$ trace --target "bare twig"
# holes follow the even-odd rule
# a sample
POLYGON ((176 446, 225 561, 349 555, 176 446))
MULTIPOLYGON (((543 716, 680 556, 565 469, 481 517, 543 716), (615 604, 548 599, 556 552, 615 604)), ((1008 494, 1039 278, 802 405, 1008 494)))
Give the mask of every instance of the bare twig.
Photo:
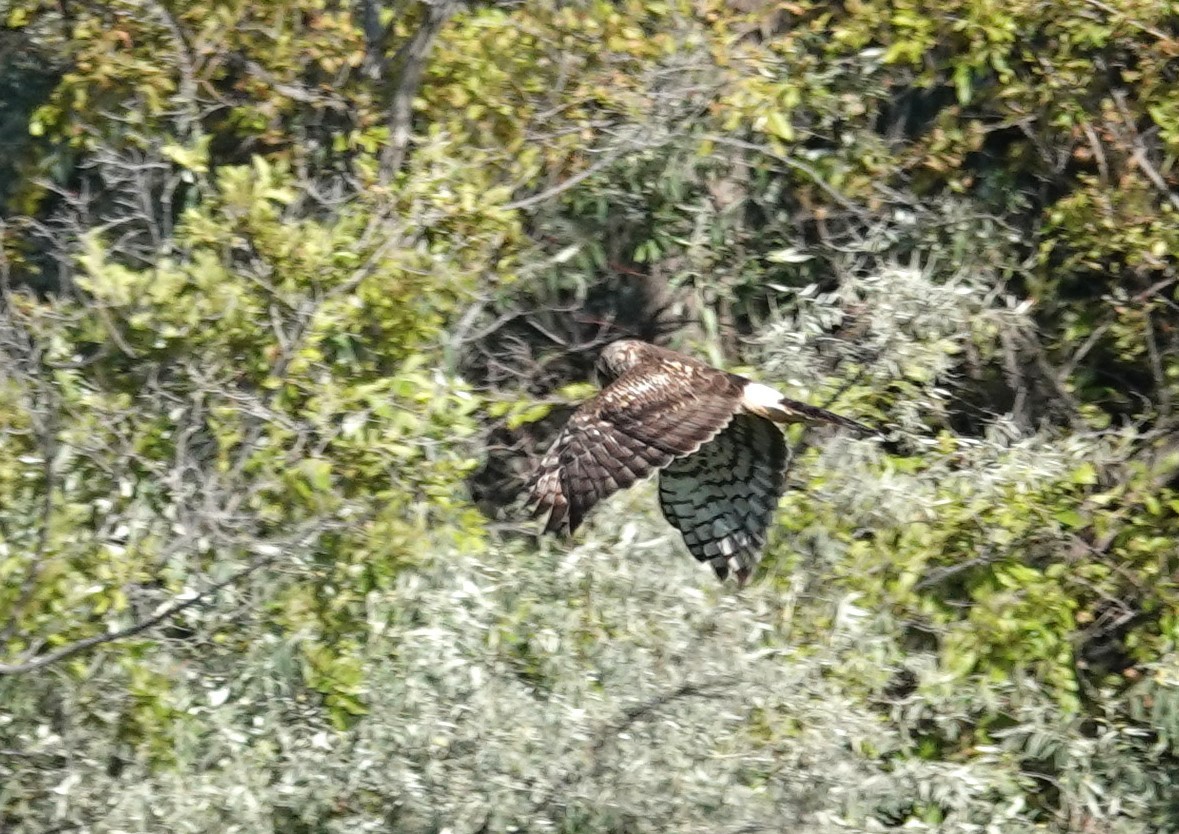
POLYGON ((1154 382, 1159 399, 1158 405, 1160 414, 1165 417, 1170 415, 1171 409, 1171 390, 1168 384, 1163 366, 1163 358, 1159 347, 1152 314, 1149 308, 1144 311, 1144 328, 1146 339, 1146 344, 1154 382))
POLYGON ((1131 156, 1137 166, 1161 194, 1166 197, 1173 207, 1179 210, 1179 196, 1172 190, 1156 167, 1150 161, 1141 135, 1135 126, 1133 117, 1126 102, 1126 95, 1122 90, 1112 89, 1111 95, 1117 107, 1127 134, 1126 138, 1131 146, 1131 156))
POLYGON ((768 145, 761 145, 721 135, 710 135, 705 138, 717 144, 754 152, 774 160, 787 167, 798 171, 806 176, 841 206, 864 220, 870 217, 870 213, 863 207, 853 202, 824 180, 816 170, 805 163, 776 151, 768 145))
POLYGON ((192 607, 200 604, 213 594, 236 583, 275 560, 279 554, 275 553, 256 558, 240 570, 190 597, 167 606, 151 617, 121 629, 96 635, 71 643, 52 652, 13 664, 0 664, 0 675, 18 675, 41 669, 71 657, 98 645, 118 641, 144 632, 192 607))
POLYGON ((189 140, 196 138, 201 132, 200 111, 197 98, 197 77, 196 64, 190 44, 179 22, 166 5, 156 0, 148 0, 144 5, 160 19, 171 36, 175 47, 174 52, 180 72, 179 96, 184 105, 186 114, 179 119, 181 132, 189 140))
POLYGON ((1089 122, 1086 121, 1081 123, 1081 127, 1087 138, 1099 170, 1102 182, 1107 185, 1110 181, 1110 169, 1100 142, 1098 137, 1092 126, 1089 122))
POLYGON ((552 783, 547 796, 539 805, 560 811, 562 798, 568 794, 568 790, 578 779, 591 778, 602 773, 609 766, 600 756, 617 738, 638 723, 655 715, 666 706, 677 701, 694 698, 722 698, 735 681, 731 676, 723 675, 710 680, 698 683, 687 681, 623 710, 617 719, 599 727, 588 743, 589 765, 578 767, 563 774, 552 783))
POLYGON ((1156 28, 1150 26, 1130 17, 1124 12, 1109 5, 1101 0, 1083 0, 1092 7, 1098 9, 1115 18, 1123 21, 1128 25, 1153 36, 1161 41, 1168 42, 1172 40, 1167 34, 1156 28))
POLYGON ((624 144, 608 152, 600 159, 582 171, 557 184, 534 195, 505 204, 503 208, 511 210, 518 209, 525 209, 546 201, 568 190, 588 178, 601 171, 635 148, 635 145, 624 144))

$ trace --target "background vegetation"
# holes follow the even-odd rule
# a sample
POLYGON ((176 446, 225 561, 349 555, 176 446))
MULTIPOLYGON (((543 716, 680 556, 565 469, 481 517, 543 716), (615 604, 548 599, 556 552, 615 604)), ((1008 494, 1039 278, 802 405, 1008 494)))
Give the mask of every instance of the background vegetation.
POLYGON ((1179 6, 1169 0, 790 0, 479 3, 343 0, 23 0, 0 9, 0 832, 496 832, 1179 831, 1179 291, 1179 6), (889 428, 887 442, 794 431, 791 481, 757 582, 738 594, 687 557, 644 486, 609 503, 573 544, 540 539, 512 510, 522 476, 581 395, 598 346, 624 333, 671 344, 889 428))

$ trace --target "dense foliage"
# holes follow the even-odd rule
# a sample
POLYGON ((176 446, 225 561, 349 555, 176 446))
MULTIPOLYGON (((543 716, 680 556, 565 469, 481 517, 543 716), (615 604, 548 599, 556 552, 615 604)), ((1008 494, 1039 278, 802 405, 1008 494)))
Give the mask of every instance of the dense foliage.
POLYGON ((357 1, 30 0, 0 11, 0 831, 571 832, 743 831, 1136 832, 1179 830, 1179 273, 1179 5, 1158 0, 652 1, 476 4, 357 1), (624 333, 669 343, 887 428, 884 441, 792 429, 790 483, 757 581, 738 594, 694 563, 655 511, 649 486, 614 498, 572 543, 539 539, 513 506, 525 470, 581 395, 598 346, 624 333))

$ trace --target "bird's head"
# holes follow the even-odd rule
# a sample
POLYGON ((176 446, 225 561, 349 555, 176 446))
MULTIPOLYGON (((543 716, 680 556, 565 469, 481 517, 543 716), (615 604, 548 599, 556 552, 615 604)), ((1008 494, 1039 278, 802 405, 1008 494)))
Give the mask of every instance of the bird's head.
POLYGON ((635 340, 622 340, 606 346, 602 351, 594 368, 602 387, 611 383, 628 370, 634 367, 640 363, 645 352, 651 347, 643 342, 635 340))

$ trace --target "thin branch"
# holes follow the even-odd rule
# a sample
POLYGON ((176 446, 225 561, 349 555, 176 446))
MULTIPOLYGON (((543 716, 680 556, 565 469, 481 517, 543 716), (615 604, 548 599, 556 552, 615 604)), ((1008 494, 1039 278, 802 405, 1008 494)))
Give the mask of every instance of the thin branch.
POLYGON ((200 110, 198 103, 198 91, 196 63, 190 42, 179 22, 166 5, 156 0, 149 0, 146 4, 161 20, 174 41, 175 55, 180 73, 179 96, 187 112, 179 118, 181 134, 189 140, 197 138, 201 132, 200 110))
POLYGON ((704 138, 716 144, 754 152, 770 158, 805 175, 841 206, 861 218, 868 218, 872 215, 863 207, 853 202, 824 180, 813 167, 776 151, 767 145, 760 145, 722 135, 711 134, 704 138))
POLYGON ((385 34, 385 28, 380 23, 380 14, 375 0, 359 0, 361 25, 365 36, 366 48, 366 58, 373 63, 377 60, 377 54, 382 45, 385 34))
POLYGON ((217 592, 237 582, 274 561, 279 554, 274 553, 259 557, 225 579, 215 583, 190 598, 171 604, 147 619, 118 630, 92 636, 67 645, 47 654, 38 656, 16 664, 0 664, 0 675, 16 675, 38 670, 74 656, 95 646, 121 640, 144 632, 201 603, 217 592))
POLYGON ((537 806, 559 811, 563 809, 561 799, 578 780, 599 776, 609 765, 600 756, 617 738, 638 723, 656 715, 663 708, 676 701, 695 698, 723 698, 736 680, 730 675, 721 675, 712 679, 697 683, 688 681, 624 709, 616 719, 598 727, 587 745, 589 767, 582 765, 567 771, 551 783, 547 795, 537 806))
POLYGON ((1084 359, 1097 345, 1100 341, 1113 326, 1115 322, 1110 321, 1097 326, 1073 354, 1053 375, 1058 384, 1063 385, 1067 383, 1069 379, 1084 359))
MULTIPOLYGON (((390 134, 389 144, 382 155, 381 179, 386 185, 402 166, 408 149, 413 116, 412 101, 420 86, 427 57, 440 30, 457 6, 457 0, 440 0, 431 5, 425 19, 414 35, 398 52, 390 63, 400 63, 400 75, 392 100, 387 120, 390 134)), ((387 67, 383 67, 382 75, 387 74, 387 67)))
POLYGON ((1107 186, 1110 181, 1110 170, 1100 142, 1092 126, 1088 121, 1081 122, 1081 127, 1088 140, 1100 173, 1102 183, 1107 186))
POLYGON ((1130 17, 1122 11, 1098 0, 1083 0, 1089 5, 1108 14, 1115 19, 1119 19, 1130 26, 1153 36, 1163 42, 1169 42, 1173 40, 1167 34, 1156 28, 1150 26, 1130 17))
POLYGON ((282 81, 257 61, 242 57, 242 66, 248 73, 267 84, 276 92, 294 101, 346 113, 350 106, 348 102, 334 92, 312 91, 306 87, 282 81))
POLYGON ((638 145, 623 145, 609 152, 596 162, 577 174, 543 191, 531 196, 505 204, 503 208, 508 210, 519 209, 524 209, 546 201, 564 192, 604 169, 635 148, 638 145))
MULTIPOLYGON (((392 58, 384 57, 381 53, 394 30, 398 15, 395 11, 386 25, 381 26, 379 4, 374 0, 358 0, 360 24, 365 36, 366 55, 365 60, 367 75, 374 80, 378 80, 384 76, 389 66, 397 56, 392 58)), ((394 6, 399 5, 395 1, 394 6)))
POLYGON ((1165 417, 1170 415, 1171 405, 1170 387, 1167 383, 1166 375, 1163 366, 1162 354, 1159 348, 1152 314, 1149 308, 1144 311, 1143 321, 1146 340, 1146 345, 1153 378, 1159 398, 1158 404, 1160 415, 1165 417))
POLYGON ((1127 132, 1127 138, 1132 148, 1131 156, 1137 166, 1147 177, 1159 192, 1168 199, 1172 206, 1179 210, 1179 196, 1171 189, 1162 175, 1150 161, 1141 135, 1135 126, 1133 117, 1126 102, 1126 96, 1123 91, 1114 89, 1111 93, 1127 132))
MULTIPOLYGON (((1132 297, 1133 302, 1139 303, 1155 297, 1163 290, 1178 282, 1179 282, 1179 277, 1168 277, 1157 282, 1141 292, 1132 297)), ((1162 298, 1163 301, 1169 301, 1168 299, 1162 298)))

